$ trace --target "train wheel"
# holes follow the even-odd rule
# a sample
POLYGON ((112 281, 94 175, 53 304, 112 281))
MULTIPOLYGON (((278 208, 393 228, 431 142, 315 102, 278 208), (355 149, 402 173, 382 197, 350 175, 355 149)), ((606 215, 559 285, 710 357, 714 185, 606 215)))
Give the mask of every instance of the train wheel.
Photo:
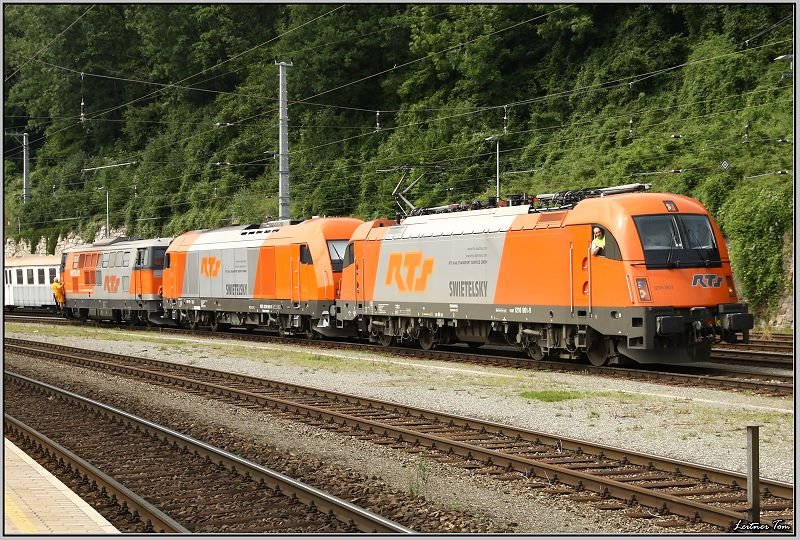
POLYGON ((391 335, 381 334, 376 337, 378 344, 379 344, 384 347, 388 347, 391 346, 394 340, 394 336, 391 335))
POLYGON ((212 314, 210 318, 210 324, 209 324, 211 332, 219 332, 221 329, 221 323, 219 323, 217 318, 215 314, 212 314))
POLYGON ((598 367, 606 365, 613 355, 613 348, 609 339, 604 338, 594 340, 586 351, 587 356, 591 365, 598 367))
POLYGON ((434 334, 430 330, 426 329, 421 329, 418 339, 421 348, 426 351, 431 350, 434 348, 436 344, 434 338, 434 334))
POLYGON ((466 342, 469 349, 472 350, 476 350, 483 346, 483 343, 477 342, 466 342))
POLYGON ((197 317, 196 316, 188 319, 187 324, 187 328, 193 331, 197 330, 199 327, 199 321, 197 317))
POLYGON ((536 342, 530 341, 527 347, 527 352, 530 357, 534 360, 539 361, 544 358, 544 354, 540 346, 536 342))
POLYGON ((230 330, 231 325, 227 323, 219 322, 215 317, 210 326, 212 332, 224 332, 230 330))

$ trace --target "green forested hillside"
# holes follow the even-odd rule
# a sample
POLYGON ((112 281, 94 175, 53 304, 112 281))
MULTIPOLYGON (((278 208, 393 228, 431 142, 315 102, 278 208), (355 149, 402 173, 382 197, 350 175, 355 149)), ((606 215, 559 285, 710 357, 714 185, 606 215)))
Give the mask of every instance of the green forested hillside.
POLYGON ((4 137, 5 235, 50 241, 71 229, 90 236, 105 224, 105 187, 109 188, 112 226, 125 226, 129 235, 173 235, 189 229, 258 221, 277 215, 278 71, 275 60, 293 62, 288 71, 292 214, 296 218, 320 215, 393 216, 397 209, 391 193, 402 173, 394 168, 405 165, 435 165, 410 195, 417 206, 486 199, 495 192, 495 143, 485 139, 499 134, 502 195, 651 181, 655 189, 691 195, 706 203, 729 238, 737 276, 749 301, 766 310, 786 285, 781 266, 783 245, 793 217, 793 89, 789 63, 774 58, 792 52, 792 4, 710 5, 517 4, 511 5, 280 5, 276 4, 68 5, 4 5, 4 119, 6 131, 30 132, 32 200, 22 207, 22 148, 18 137, 4 137), (137 164, 82 173, 81 169, 132 161, 137 164))

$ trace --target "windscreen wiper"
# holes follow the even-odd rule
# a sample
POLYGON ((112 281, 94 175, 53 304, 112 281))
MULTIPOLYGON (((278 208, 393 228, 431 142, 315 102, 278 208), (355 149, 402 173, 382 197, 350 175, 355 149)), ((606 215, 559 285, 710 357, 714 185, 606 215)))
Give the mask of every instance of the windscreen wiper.
POLYGON ((667 260, 665 264, 667 269, 675 268, 678 266, 679 262, 680 261, 672 262, 671 261, 674 249, 671 245, 668 252, 667 260))

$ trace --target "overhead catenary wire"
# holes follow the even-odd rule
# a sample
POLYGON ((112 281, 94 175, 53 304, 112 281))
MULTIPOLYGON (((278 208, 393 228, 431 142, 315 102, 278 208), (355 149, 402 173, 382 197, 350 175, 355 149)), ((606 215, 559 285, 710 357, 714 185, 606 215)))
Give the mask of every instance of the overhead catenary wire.
POLYGON ((485 106, 484 108, 481 108, 481 111, 486 110, 485 106))
MULTIPOLYGON (((615 129, 582 136, 561 138, 536 144, 538 148, 554 145, 562 145, 579 140, 584 140, 596 137, 608 136, 618 133, 625 128, 617 128, 615 129)), ((790 103, 790 99, 772 102, 768 102, 734 109, 730 109, 684 118, 684 121, 709 118, 761 107, 768 107, 780 103, 790 103)), ((481 153, 435 161, 436 164, 444 164, 473 159, 493 156, 495 152, 481 152, 481 153)), ((307 177, 326 172, 340 171, 343 167, 328 169, 316 170, 305 173, 298 173, 294 175, 296 179, 307 177)), ((263 166, 262 161, 270 161, 269 157, 233 165, 232 168, 251 166, 263 166)), ((644 131, 649 128, 667 125, 670 121, 666 121, 643 124, 639 127, 644 131)), ((343 168, 354 168, 365 165, 372 166, 377 165, 373 159, 346 166, 343 168)), ((501 149, 501 154, 505 155, 524 150, 525 146, 501 149)), ((405 158, 420 157, 418 153, 395 156, 395 158, 405 158)), ((449 148, 454 145, 450 144, 430 150, 431 153, 449 148)), ((567 124, 558 127, 577 127, 583 123, 567 124)), ((167 181, 178 180, 183 177, 180 176, 158 181, 167 181)), ((81 185, 85 182, 74 182, 66 185, 81 185)), ((664 110, 661 107, 652 111, 664 110)), ((531 130, 525 130, 520 133, 526 133, 531 130)), ((780 143, 781 139, 772 142, 780 143)), ((352 176, 355 177, 360 176, 360 173, 352 176)), ((661 136, 667 136, 665 131, 661 136)), ((765 141, 773 139, 761 139, 765 141)))
MULTIPOLYGON (((688 118, 683 120, 688 120, 702 118, 719 115, 724 115, 732 112, 736 112, 750 108, 768 106, 774 104, 770 102, 739 109, 731 109, 688 118)), ((446 163, 480 157, 487 156, 490 154, 484 153, 479 154, 439 161, 439 163, 446 163)), ((537 146, 547 146, 553 144, 563 144, 572 141, 585 138, 585 137, 560 139, 543 143, 537 146)), ((247 166, 264 166, 258 163, 265 160, 261 159, 250 162, 237 165, 242 167, 247 166)), ((506 154, 524 149, 524 147, 503 149, 501 153, 506 154)), ((303 177, 317 174, 322 171, 317 170, 305 174, 301 173, 295 177, 303 177)), ((667 124, 667 122, 662 122, 641 126, 644 128, 667 124)), ((617 129, 611 131, 596 134, 601 136, 616 133, 617 129)), ((743 93, 735 96, 724 96, 718 99, 726 99, 730 97, 737 97, 741 95, 745 95, 750 93, 743 93)), ((75 182, 67 185, 81 185, 85 182, 75 182)), ((168 180, 178 180, 183 177, 179 176, 168 180)), ((328 171, 333 171, 340 170, 340 167, 335 169, 328 169, 328 171)), ((364 162, 374 166, 374 161, 364 162)), ((441 149, 451 146, 450 144, 440 148, 441 149)), ((704 100, 698 103, 704 102, 709 100, 704 100)), ((350 166, 355 167, 360 164, 350 166)))
MULTIPOLYGON (((124 103, 99 112, 94 116, 100 116, 119 109, 155 95, 172 86, 174 86, 193 78, 198 75, 205 73, 253 51, 305 26, 314 22, 343 7, 342 5, 327 12, 311 20, 294 27, 281 34, 270 39, 256 46, 250 48, 243 52, 233 56, 212 66, 169 85, 163 87, 158 90, 124 103)), ((58 130, 50 134, 51 136, 62 131, 75 127, 77 123, 58 130)), ((39 142, 43 137, 30 142, 39 142)), ((90 120, 95 117, 89 117, 90 120)))
MULTIPOLYGON (((240 194, 238 192, 234 194, 197 199, 195 196, 183 201, 175 201, 168 204, 157 206, 152 210, 178 207, 192 204, 198 201, 209 202, 216 200, 224 200, 232 198, 240 194)), ((450 187, 447 191, 457 187, 483 181, 493 180, 494 176, 488 176, 483 177, 464 179, 454 184, 449 182, 450 187)), ((707 170, 712 167, 697 167, 666 171, 654 171, 654 174, 659 174, 687 172, 690 170, 707 170)), ((357 202, 361 199, 357 194, 349 197, 343 197, 331 199, 331 202, 345 202, 352 201, 357 202)), ((775 175, 791 174, 791 171, 780 170, 744 178, 752 178, 764 176, 775 175)), ((50 221, 34 222, 26 222, 26 226, 30 225, 48 223, 52 221, 60 221, 60 219, 54 219, 50 221)), ((276 197, 275 193, 259 192, 256 194, 268 197, 276 197)), ((239 187, 243 188, 247 185, 247 181, 240 184, 236 184, 231 187, 235 188, 239 187)), ((152 198, 164 199, 162 194, 148 196, 152 198)), ((471 197, 460 198, 461 202, 467 202, 471 197)), ((717 146, 725 146, 730 143, 725 142, 717 146)), ((164 216, 156 219, 168 219, 168 216, 164 216)), ((84 219, 82 218, 62 218, 65 219, 84 219)), ((123 211, 121 210, 116 213, 120 215, 123 211)))
MULTIPOLYGON (((754 95, 780 89, 779 86, 739 93, 685 103, 681 103, 664 107, 658 107, 640 110, 637 116, 644 116, 654 113, 689 107, 696 105, 754 95)), ((569 127, 576 127, 593 123, 595 119, 591 118, 583 121, 564 123, 557 125, 509 132, 508 135, 515 135, 540 132, 553 131, 569 127)), ((429 152, 442 151, 462 143, 449 143, 435 148, 428 149, 429 152)), ((330 169, 316 170, 312 173, 297 173, 295 177, 327 171, 340 170, 342 166, 330 169)), ((371 160, 354 163, 343 166, 347 168, 354 168, 373 161, 371 160)), ((372 128, 360 126, 345 127, 341 126, 332 126, 343 129, 362 129, 367 130, 372 128)), ((618 115, 607 117, 608 121, 618 118, 628 117, 628 112, 618 115)), ((63 160, 63 158, 46 158, 36 157, 34 161, 43 160, 63 160)), ((183 125, 206 125, 206 122, 200 123, 191 122, 183 125)), ((159 161, 147 160, 148 163, 171 163, 167 161, 159 161)), ((319 127, 326 127, 324 126, 299 125, 300 128, 319 127)), ((139 121, 147 123, 167 123, 154 121, 139 121)), ((104 121, 122 122, 123 120, 109 120, 104 121)), ((253 127, 257 124, 247 124, 253 127)), ((6 116, 9 118, 17 116, 6 116)), ((405 157, 414 157, 409 155, 405 157)))
MULTIPOLYGON (((303 102, 309 100, 332 91, 340 89, 344 87, 349 86, 358 82, 375 77, 393 70, 397 68, 412 64, 419 61, 432 57, 436 55, 445 53, 473 42, 480 38, 486 35, 493 35, 516 27, 526 23, 543 17, 566 8, 568 5, 552 11, 546 14, 542 15, 517 23, 496 31, 492 32, 488 34, 483 34, 477 38, 468 41, 448 48, 442 51, 435 53, 430 54, 415 60, 411 61, 400 66, 396 66, 390 69, 382 71, 346 84, 337 88, 329 90, 323 92, 307 98, 296 101, 303 102)), ((137 99, 101 112, 100 114, 104 114, 111 111, 136 102, 137 101, 153 95, 153 93, 147 95, 137 99)), ((245 122, 252 119, 263 116, 270 113, 274 113, 277 109, 271 109, 271 110, 256 114, 248 117, 235 123, 245 122)), ((186 137, 177 141, 172 142, 173 145, 193 138, 201 135, 208 132, 206 131, 186 137)), ((193 77, 194 75, 167 86, 165 88, 169 87, 189 79, 193 77)), ((236 142, 229 146, 229 148, 245 142, 241 140, 236 142)), ((260 135, 259 132, 251 137, 254 137, 260 135)), ((335 10, 332 10, 323 15, 324 16, 335 10)), ((164 89, 163 87, 159 92, 164 89)), ((231 59, 227 60, 230 61, 231 59)))
MULTIPOLYGON (((265 99, 277 101, 277 97, 226 91, 206 89, 195 86, 178 85, 112 75, 96 73, 92 73, 54 64, 37 59, 41 63, 50 67, 88 76, 119 81, 161 86, 170 86, 180 89, 211 93, 253 98, 265 99)), ((316 46, 302 48, 290 51, 282 51, 280 56, 294 56, 325 47, 329 47, 375 34, 402 27, 403 25, 398 24, 391 27, 383 27, 379 29, 345 39, 316 46)), ((295 102, 289 101, 290 105, 299 104, 335 109, 375 113, 377 109, 369 109, 329 104, 325 104, 308 101, 295 102)), ((212 80, 239 72, 250 65, 246 65, 236 69, 201 81, 197 84, 202 84, 212 80)), ((426 15, 427 20, 445 16, 447 12, 434 15, 426 15)), ((383 109, 383 113, 394 113, 400 111, 383 109)))
MULTIPOLYGON (((239 192, 228 195, 216 195, 209 197, 195 197, 149 208, 152 211, 186 206, 202 202, 209 202, 227 200, 240 196, 239 192)), ((447 188, 441 188, 446 192, 450 192, 454 189, 466 185, 494 180, 493 174, 481 177, 467 179, 454 183, 449 183, 447 188)), ((699 166, 690 168, 648 172, 630 176, 643 176, 650 175, 675 174, 698 170, 710 170, 712 166, 699 166)), ((90 219, 91 215, 67 218, 55 218, 33 222, 21 223, 27 226, 72 220, 90 219)), ((752 176, 745 176, 744 179, 751 179, 774 175, 793 175, 791 170, 779 170, 752 176)), ((359 195, 348 196, 328 199, 332 202, 357 202, 361 199, 359 195)), ((277 198, 277 192, 255 191, 250 194, 265 198, 277 198)), ((134 221, 163 220, 168 220, 170 216, 159 216, 155 217, 134 218, 134 221)), ((456 200, 444 204, 466 203, 475 199, 471 197, 457 197, 456 200)), ((125 210, 119 210, 113 213, 118 216, 124 214, 125 210)), ((144 197, 157 198, 164 198, 160 195, 152 195, 144 197)), ((233 187, 244 187, 245 183, 233 187)), ((234 218, 222 218, 229 221, 234 218)))
MULTIPOLYGON (((663 73, 692 64, 713 60, 733 54, 740 54, 755 51, 756 49, 782 43, 787 40, 766 44, 759 47, 744 51, 700 59, 690 62, 680 64, 652 72, 630 76, 626 78, 603 82, 593 85, 567 91, 559 92, 527 100, 520 101, 510 104, 515 105, 535 102, 534 101, 549 99, 555 97, 564 97, 575 94, 580 91, 601 87, 620 81, 639 78, 639 80, 643 80, 648 77, 663 73)), ((443 118, 424 121, 428 123, 440 121, 499 108, 505 105, 496 105, 494 106, 485 106, 471 112, 448 116, 443 118)), ((291 153, 296 154, 303 151, 316 149, 370 135, 372 132, 367 133, 330 142, 307 149, 296 150, 291 153)), ((422 124, 424 122, 417 122, 400 126, 385 128, 382 131, 399 129, 411 126, 422 124)), ((274 109, 245 118, 242 122, 277 111, 274 109)), ((174 143, 185 141, 208 132, 205 131, 200 133, 183 138, 174 143)), ((245 142, 248 138, 245 139, 234 142, 227 148, 231 148, 245 142)), ((250 139, 261 134, 257 133, 249 137, 250 139)), ((430 57, 431 55, 417 59, 419 60, 430 57)), ((523 23, 517 23, 511 27, 517 26, 523 23)), ((370 78, 378 74, 374 74, 366 78, 370 78)), ((383 73, 388 70, 386 70, 378 73, 383 73)), ((609 86, 604 89, 611 89, 609 86)), ((501 31, 496 31, 492 33, 497 33, 501 31)), ((365 78, 359 79, 364 80, 365 78)))
MULTIPOLYGON (((470 185, 478 183, 482 180, 494 180, 494 175, 482 177, 473 177, 464 179, 455 183, 455 187, 470 185)), ((471 164, 460 168, 453 168, 452 163, 456 161, 462 161, 467 158, 456 158, 449 160, 444 160, 437 163, 442 164, 447 164, 447 171, 452 172, 462 171, 472 166, 471 164)), ((688 172, 692 170, 710 169, 712 167, 685 167, 678 169, 673 169, 666 171, 653 171, 652 174, 664 174, 670 172, 674 173, 681 172, 688 172)), ((252 184, 249 180, 244 179, 239 182, 234 183, 228 186, 230 189, 245 188, 252 184)), ((361 199, 357 194, 351 197, 335 199, 327 199, 331 202, 342 201, 357 201, 361 199)), ((361 173, 342 177, 340 176, 334 178, 337 182, 350 179, 361 178, 361 173)), ((162 200, 166 195, 162 194, 143 195, 143 199, 155 199, 162 200)), ((709 147, 730 147, 730 141, 723 141, 715 145, 706 145, 709 147)), ((492 156, 491 151, 474 157, 480 157, 484 156, 488 158, 492 156)), ((196 176, 201 174, 205 171, 197 171, 188 175, 188 177, 196 176)), ((185 175, 166 180, 188 179, 185 175)), ((241 167, 245 164, 231 164, 229 168, 241 167)), ((185 203, 196 202, 196 198, 190 197, 185 203)), ((773 140, 770 138, 764 138, 764 142, 773 140)), ((454 185, 452 181, 448 181, 448 185, 454 185)), ((595 137, 599 135, 590 135, 587 138, 595 137)), ((163 207, 167 207, 176 203, 171 203, 163 207)), ((511 152, 520 149, 510 149, 511 152)), ((543 170, 541 168, 533 170, 536 171, 543 170)), ((670 154, 670 152, 665 152, 661 154, 670 154)), ((172 197, 177 194, 171 194, 172 197)))
POLYGON ((40 49, 30 58, 4 79, 4 82, 8 82, 11 78, 31 61, 35 59, 43 52, 47 49, 60 37, 65 33, 95 7, 94 3, 88 8, 82 14, 43 47, 40 49))
POLYGON ((767 33, 793 18, 793 15, 790 15, 782 19, 776 23, 752 37, 743 41, 745 47, 749 47, 749 42, 767 33))

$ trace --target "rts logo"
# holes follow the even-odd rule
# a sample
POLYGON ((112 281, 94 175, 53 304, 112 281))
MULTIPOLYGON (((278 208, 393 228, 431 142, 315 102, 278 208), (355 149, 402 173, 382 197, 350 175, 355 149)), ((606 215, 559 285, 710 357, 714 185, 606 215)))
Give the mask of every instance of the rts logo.
POLYGON ((722 277, 714 274, 694 274, 692 281, 692 287, 696 287, 699 286, 705 288, 717 288, 721 287, 723 279, 722 277))
POLYGON ((393 253, 389 255, 388 265, 385 283, 388 287, 395 283, 399 292, 420 292, 426 289, 428 278, 432 272, 434 264, 434 258, 423 258, 422 252, 410 252, 406 253, 393 253))
POLYGON ((201 260, 200 270, 200 274, 209 278, 214 278, 218 275, 221 263, 221 261, 212 256, 213 257, 203 257, 201 260))
POLYGON ((120 280, 118 276, 112 275, 106 275, 104 278, 103 289, 111 293, 115 293, 119 290, 120 280))

